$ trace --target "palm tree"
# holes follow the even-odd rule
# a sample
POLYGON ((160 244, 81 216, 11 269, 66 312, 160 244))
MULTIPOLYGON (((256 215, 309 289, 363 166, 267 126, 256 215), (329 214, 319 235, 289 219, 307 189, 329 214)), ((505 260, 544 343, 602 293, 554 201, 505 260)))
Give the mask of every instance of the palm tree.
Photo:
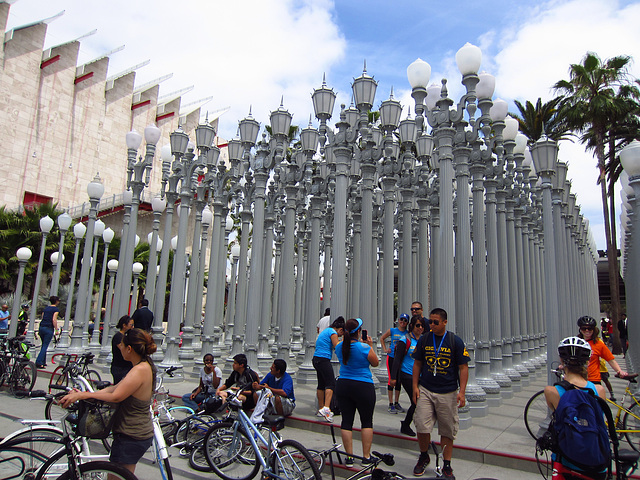
POLYGON ((528 139, 529 146, 533 144, 542 137, 543 134, 556 141, 567 139, 570 131, 562 115, 559 115, 558 106, 563 97, 557 97, 543 104, 540 97, 534 106, 529 100, 524 105, 516 99, 514 102, 519 110, 519 114, 513 113, 509 114, 519 122, 519 129, 528 139))
POLYGON ((580 140, 595 151, 601 191, 612 301, 611 310, 614 332, 614 352, 619 353, 621 348, 618 336, 617 323, 620 317, 620 299, 618 278, 617 251, 608 204, 608 186, 606 180, 606 159, 605 150, 607 143, 607 135, 614 120, 620 118, 627 110, 628 104, 618 96, 619 90, 630 84, 628 70, 628 66, 631 60, 629 56, 621 55, 603 61, 594 52, 588 52, 579 64, 571 64, 569 70, 569 80, 560 80, 554 86, 555 90, 560 93, 562 98, 559 104, 560 112, 569 127, 580 135, 580 140))

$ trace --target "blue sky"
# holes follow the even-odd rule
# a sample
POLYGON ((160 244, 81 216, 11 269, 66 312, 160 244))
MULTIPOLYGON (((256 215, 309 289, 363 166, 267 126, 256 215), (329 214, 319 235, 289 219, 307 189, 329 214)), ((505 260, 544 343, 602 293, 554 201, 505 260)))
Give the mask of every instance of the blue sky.
MULTIPOLYGON (((589 49, 604 58, 625 53, 636 57, 631 73, 640 78, 640 0, 582 0, 520 1, 490 0, 485 2, 429 0, 248 0, 231 2, 227 0, 152 0, 93 2, 88 9, 86 0, 16 0, 11 7, 8 28, 48 18, 65 9, 65 14, 49 23, 46 47, 64 43, 96 29, 97 33, 81 41, 80 65, 125 44, 125 49, 111 56, 109 75, 115 75, 150 58, 151 63, 137 72, 136 84, 142 84, 172 72, 174 77, 161 84, 161 96, 193 85, 193 90, 184 96, 184 104, 213 96, 204 108, 212 111, 232 107, 220 120, 220 135, 226 138, 234 137, 238 120, 246 116, 251 106, 254 117, 263 124, 284 97, 284 106, 294 114, 294 123, 306 126, 312 111, 310 96, 326 74, 327 82, 338 94, 334 119, 341 104, 350 102, 350 82, 361 73, 366 59, 368 73, 379 81, 376 105, 387 98, 393 85, 395 96, 406 106, 412 106, 405 68, 418 57, 432 64, 432 83, 448 77, 450 97, 457 99, 463 90, 454 60, 455 52, 468 41, 483 49, 482 69, 497 76, 495 98, 529 100, 552 98, 551 84, 567 75, 569 64, 578 62, 589 49)), ((569 175, 584 213, 589 219, 598 248, 604 248, 601 207, 594 159, 585 155, 580 144, 562 143, 559 156, 570 163, 569 175)))

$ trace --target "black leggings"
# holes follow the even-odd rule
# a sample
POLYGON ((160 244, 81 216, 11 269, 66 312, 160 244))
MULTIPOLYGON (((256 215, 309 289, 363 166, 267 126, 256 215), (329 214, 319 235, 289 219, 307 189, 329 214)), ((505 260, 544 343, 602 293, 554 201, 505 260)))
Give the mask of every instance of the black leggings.
POLYGON ((354 380, 339 378, 337 383, 335 392, 342 416, 341 429, 352 431, 356 410, 358 411, 361 423, 361 428, 373 428, 373 416, 376 399, 376 393, 373 383, 365 382, 354 380))
POLYGON ((405 418, 404 423, 408 425, 412 422, 414 414, 416 408, 416 404, 414 403, 412 394, 413 390, 413 380, 412 375, 407 374, 401 371, 400 374, 400 381, 396 383, 400 383, 408 395, 411 403, 410 407, 407 411, 405 418))

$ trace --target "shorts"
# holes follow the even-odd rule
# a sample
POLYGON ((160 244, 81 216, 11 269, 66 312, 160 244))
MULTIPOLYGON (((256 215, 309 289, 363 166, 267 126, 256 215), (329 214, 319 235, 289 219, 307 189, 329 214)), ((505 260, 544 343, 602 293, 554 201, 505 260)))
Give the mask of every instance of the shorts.
POLYGON ((295 402, 290 399, 286 397, 278 397, 280 398, 283 410, 283 416, 290 416, 295 408, 295 402))
POLYGON ((416 407, 414 419, 417 433, 430 434, 436 422, 438 423, 438 432, 440 436, 455 439, 459 425, 457 401, 457 391, 442 394, 429 391, 424 386, 420 385, 419 388, 420 395, 416 407))
POLYGON ((331 360, 323 357, 317 357, 313 356, 312 363, 317 373, 318 384, 317 389, 320 390, 335 390, 336 382, 335 375, 331 364, 331 360))
POLYGON ((153 436, 147 439, 141 440, 135 439, 127 435, 120 433, 113 433, 113 441, 110 454, 109 461, 115 463, 126 465, 135 465, 142 457, 152 444, 153 436))

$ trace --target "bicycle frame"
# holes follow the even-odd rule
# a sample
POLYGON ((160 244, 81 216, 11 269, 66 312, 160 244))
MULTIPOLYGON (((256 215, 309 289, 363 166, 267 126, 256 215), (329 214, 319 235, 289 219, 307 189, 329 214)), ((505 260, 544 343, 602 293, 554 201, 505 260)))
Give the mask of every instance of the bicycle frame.
MULTIPOLYGON (((636 406, 637 404, 640 409, 640 403, 631 391, 628 384, 620 403, 615 402, 606 397, 605 400, 617 408, 617 413, 614 418, 614 420, 616 427, 621 424, 620 423, 621 416, 623 411, 638 420, 640 424, 640 416, 630 410, 630 408, 625 407, 624 404, 628 395, 630 396, 636 406)), ((636 429, 626 430, 616 428, 617 433, 639 433, 640 430, 636 429)))

